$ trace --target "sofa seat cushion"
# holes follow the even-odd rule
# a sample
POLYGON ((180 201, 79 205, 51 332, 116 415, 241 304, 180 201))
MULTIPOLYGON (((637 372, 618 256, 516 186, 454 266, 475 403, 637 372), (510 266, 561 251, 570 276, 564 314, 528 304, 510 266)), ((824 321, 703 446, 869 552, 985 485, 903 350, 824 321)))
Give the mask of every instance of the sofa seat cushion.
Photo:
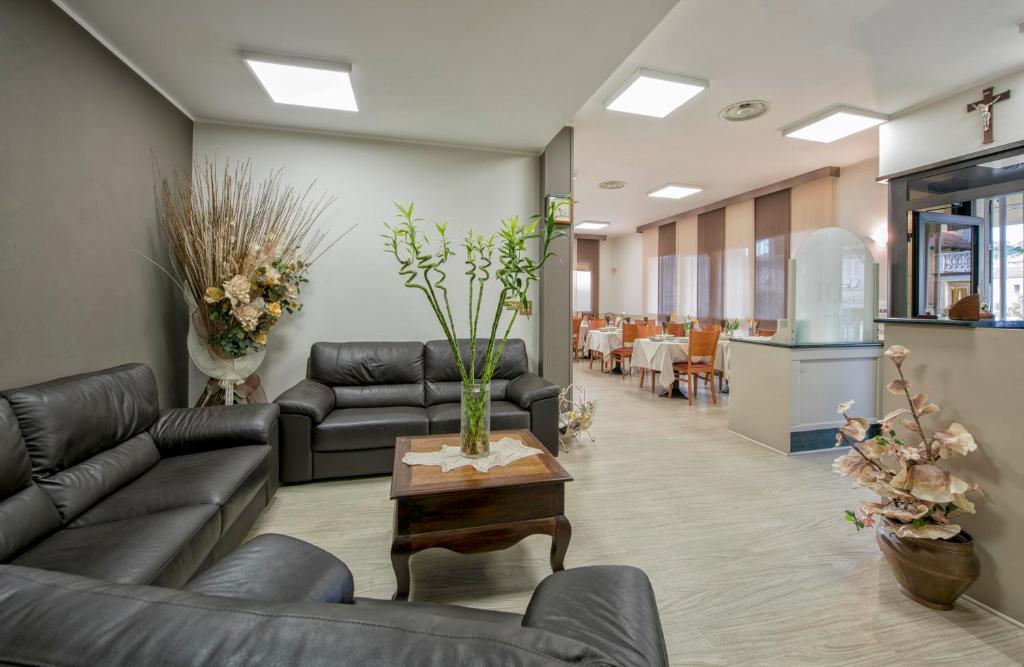
MULTIPOLYGON (((502 430, 529 429, 531 422, 530 412, 521 408, 514 403, 499 400, 491 402, 491 430, 502 430)), ((461 409, 460 403, 442 403, 427 408, 431 434, 459 433, 460 429, 461 409)))
POLYGON ((236 549, 187 584, 185 590, 195 593, 268 602, 302 602, 351 603, 354 587, 353 577, 348 567, 333 555, 311 544, 280 534, 263 534, 236 549))
POLYGON ((211 552, 219 537, 221 529, 218 505, 196 505, 142 516, 85 527, 64 529, 54 534, 16 559, 14 564, 91 577, 109 582, 179 587, 189 580, 211 552))
POLYGON ((206 504, 222 508, 221 525, 226 532, 257 493, 262 492, 269 475, 271 447, 264 445, 248 445, 164 458, 139 478, 103 500, 72 523, 71 527, 80 527, 146 515, 177 508, 206 504))
POLYGON ((319 452, 342 451, 394 447, 395 439, 400 436, 415 435, 427 435, 429 431, 427 412, 424 408, 408 406, 395 406, 391 407, 359 408, 336 409, 314 430, 312 449, 319 452))

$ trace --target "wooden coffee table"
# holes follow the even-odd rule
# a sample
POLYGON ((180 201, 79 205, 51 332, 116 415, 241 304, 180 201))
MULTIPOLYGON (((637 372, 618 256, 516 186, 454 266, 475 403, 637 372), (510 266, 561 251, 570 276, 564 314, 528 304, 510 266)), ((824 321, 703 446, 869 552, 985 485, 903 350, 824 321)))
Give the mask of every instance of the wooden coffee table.
POLYGON ((492 443, 506 436, 518 439, 524 444, 541 450, 541 454, 520 459, 506 466, 494 467, 484 474, 469 465, 446 473, 436 466, 408 466, 401 461, 405 453, 438 451, 442 444, 458 445, 459 435, 398 437, 396 441, 391 497, 396 503, 391 558, 397 581, 395 600, 408 600, 410 584, 410 560, 413 553, 438 546, 460 553, 486 552, 508 548, 531 534, 552 535, 550 562, 553 572, 561 571, 571 536, 571 526, 564 514, 564 485, 573 479, 532 433, 526 430, 492 432, 492 443))

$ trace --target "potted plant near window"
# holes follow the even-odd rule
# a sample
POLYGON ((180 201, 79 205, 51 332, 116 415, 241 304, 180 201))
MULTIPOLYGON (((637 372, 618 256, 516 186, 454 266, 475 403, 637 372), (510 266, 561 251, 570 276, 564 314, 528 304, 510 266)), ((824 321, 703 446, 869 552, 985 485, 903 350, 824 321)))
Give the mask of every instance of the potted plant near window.
POLYGON ((952 609, 955 601, 978 577, 980 568, 972 538, 956 522, 957 515, 975 512, 975 506, 966 494, 980 490, 941 467, 941 461, 973 452, 978 447, 972 435, 959 423, 952 423, 943 431, 928 431, 921 418, 941 411, 924 393, 911 394, 911 385, 905 378, 902 366, 911 351, 897 344, 884 352, 897 369, 898 377, 887 385, 888 392, 906 397, 908 407, 895 410, 883 417, 878 436, 867 440, 869 425, 866 419, 847 415, 854 401, 843 402, 837 409, 846 421, 837 434, 837 446, 849 445, 851 450, 834 461, 833 468, 836 473, 854 478, 854 487, 868 487, 880 496, 880 501, 863 501, 858 511, 846 511, 846 519, 859 529, 874 526, 878 543, 903 593, 920 604, 942 610, 952 609), (897 435, 897 426, 910 434, 906 440, 897 435))
POLYGON ((437 236, 432 242, 420 228, 423 220, 415 216, 411 202, 407 208, 396 203, 398 221, 383 234, 386 249, 397 261, 406 286, 421 291, 427 300, 445 335, 458 368, 462 384, 460 442, 462 454, 475 459, 489 454, 490 382, 514 323, 520 313, 529 313, 528 290, 538 280, 540 268, 554 255, 550 249, 553 240, 564 235, 556 221, 556 206, 550 205, 544 218, 536 216, 528 223, 520 223, 516 215, 504 221, 496 234, 485 236, 468 231, 463 241, 465 273, 468 277, 468 313, 469 359, 464 359, 460 350, 457 325, 450 302, 447 284, 447 263, 456 253, 447 234, 447 222, 434 224, 437 236), (490 324, 484 323, 489 332, 485 350, 477 349, 477 339, 486 286, 492 282, 498 283, 498 297, 490 324), (534 241, 538 244, 537 260, 527 256, 534 241), (476 377, 478 353, 483 359, 483 371, 476 377), (502 329, 502 320, 507 314, 507 321, 502 329))

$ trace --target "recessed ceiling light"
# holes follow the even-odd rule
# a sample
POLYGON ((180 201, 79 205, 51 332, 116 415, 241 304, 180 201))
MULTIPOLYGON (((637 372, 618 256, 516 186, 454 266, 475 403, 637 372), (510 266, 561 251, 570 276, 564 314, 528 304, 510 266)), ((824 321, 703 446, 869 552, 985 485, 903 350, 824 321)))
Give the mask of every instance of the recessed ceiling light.
POLYGON ((607 228, 610 224, 609 222, 591 221, 584 221, 574 225, 574 229, 581 231, 598 231, 607 228))
POLYGON ((244 52, 242 56, 246 64, 271 99, 276 103, 347 111, 358 111, 351 80, 351 66, 347 64, 292 57, 259 54, 244 52))
POLYGON ((639 69, 606 101, 605 108, 609 110, 654 117, 663 118, 709 86, 709 81, 658 72, 646 69, 639 69))
POLYGON ((770 106, 768 102, 761 100, 748 100, 730 105, 722 110, 719 115, 724 120, 733 122, 751 120, 760 116, 767 112, 770 106))
POLYGON ((889 120, 887 115, 846 106, 835 106, 796 123, 781 130, 784 136, 824 143, 828 143, 879 125, 889 120))
POLYGON ((668 184, 648 193, 648 197, 675 199, 680 199, 703 191, 703 187, 673 184, 668 184))
POLYGON ((614 190, 623 188, 627 184, 623 181, 619 180, 607 180, 601 182, 598 184, 599 188, 609 190, 614 190))

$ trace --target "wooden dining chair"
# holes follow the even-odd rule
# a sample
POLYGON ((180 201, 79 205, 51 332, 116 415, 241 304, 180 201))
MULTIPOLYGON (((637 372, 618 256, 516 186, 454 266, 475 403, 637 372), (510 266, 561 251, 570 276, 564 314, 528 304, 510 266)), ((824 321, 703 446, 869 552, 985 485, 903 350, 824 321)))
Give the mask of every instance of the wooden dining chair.
POLYGON ((682 337, 686 335, 685 323, 673 322, 667 322, 666 328, 668 335, 679 337, 682 337))
POLYGON ((579 345, 580 341, 579 340, 580 329, 582 322, 582 318, 573 317, 572 322, 572 353, 574 361, 578 359, 579 345))
MULTIPOLYGON (((589 331, 594 331, 603 328, 607 325, 606 320, 602 319, 590 319, 590 327, 589 331)), ((592 369, 595 358, 601 358, 602 362, 602 371, 604 367, 604 359, 602 353, 591 350, 590 353, 590 363, 588 368, 592 369)))
MULTIPOLYGON (((673 364, 674 377, 678 380, 681 375, 686 375, 687 379, 689 405, 693 405, 693 396, 700 383, 693 380, 714 375, 720 331, 691 331, 689 338, 689 344, 686 361, 673 364), (709 358, 709 361, 693 362, 694 358, 705 358, 709 358)), ((713 403, 717 404, 717 394, 714 382, 710 382, 710 386, 713 403)))
POLYGON ((756 337, 773 337, 777 333, 773 330, 765 329, 756 329, 756 337))
POLYGON ((617 360, 622 368, 622 376, 624 381, 626 377, 625 366, 625 360, 630 359, 630 375, 632 370, 632 364, 631 359, 633 352, 633 346, 634 342, 638 336, 639 325, 632 323, 623 323, 622 328, 623 345, 611 352, 611 362, 613 366, 617 360))

